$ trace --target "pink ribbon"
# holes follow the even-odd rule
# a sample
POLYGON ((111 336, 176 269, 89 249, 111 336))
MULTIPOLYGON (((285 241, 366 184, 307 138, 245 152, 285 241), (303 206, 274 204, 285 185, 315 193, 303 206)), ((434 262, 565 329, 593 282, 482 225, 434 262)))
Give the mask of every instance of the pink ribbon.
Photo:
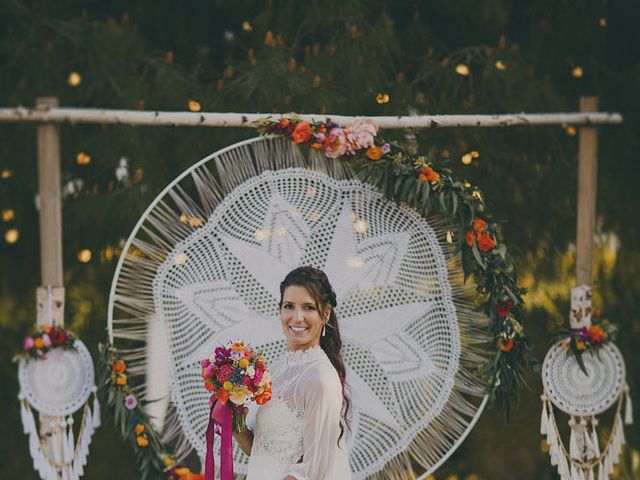
POLYGON ((232 437, 232 412, 228 406, 211 397, 210 402, 211 407, 209 421, 206 434, 205 480, 215 480, 214 438, 216 434, 221 435, 220 480, 233 480, 233 460, 232 437))

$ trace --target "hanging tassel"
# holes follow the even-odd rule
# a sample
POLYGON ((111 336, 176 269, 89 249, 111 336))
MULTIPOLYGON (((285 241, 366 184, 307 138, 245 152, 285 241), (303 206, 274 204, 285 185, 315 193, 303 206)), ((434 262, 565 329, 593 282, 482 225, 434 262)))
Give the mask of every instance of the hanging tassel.
POLYGON ((597 418, 593 417, 591 422, 592 424, 592 432, 591 437, 593 448, 595 454, 594 457, 599 457, 600 455, 599 439, 596 428, 598 424, 597 418))
POLYGON ((562 480, 570 480, 570 474, 568 462, 566 457, 563 453, 559 458, 558 463, 558 472, 562 480))
POLYGON ((593 467, 590 467, 588 473, 588 475, 587 480, 595 480, 594 469, 593 467))
POLYGON ((630 390, 627 384, 625 387, 626 402, 625 403, 625 425, 629 425, 633 424, 633 420, 632 403, 630 395, 630 390))
POLYGON ((546 404, 545 400, 544 399, 547 398, 543 395, 541 398, 543 399, 542 406, 541 420, 540 425, 540 431, 541 435, 546 435, 548 432, 548 420, 546 404))
POLYGON ((607 479, 604 474, 604 468, 601 462, 598 465, 598 480, 607 480, 607 479))
POLYGON ((73 427, 73 419, 70 415, 68 422, 69 425, 68 430, 68 435, 67 439, 68 443, 68 457, 65 461, 65 463, 69 464, 72 462, 75 452, 75 445, 73 427))
POLYGON ((581 480, 579 474, 579 473, 572 461, 570 468, 570 479, 573 480, 581 480))
MULTIPOLYGON (((101 414, 100 407, 98 399, 97 394, 95 391, 94 393, 93 412, 92 417, 93 415, 93 429, 98 428, 101 424, 101 414)), ((96 389, 95 385, 93 388, 96 389)))
MULTIPOLYGON (((572 415, 569 421, 570 431, 569 453, 571 457, 577 460, 582 460, 578 445, 577 436, 579 428, 576 424, 575 418, 572 415)), ((572 475, 573 478, 573 472, 572 475)))

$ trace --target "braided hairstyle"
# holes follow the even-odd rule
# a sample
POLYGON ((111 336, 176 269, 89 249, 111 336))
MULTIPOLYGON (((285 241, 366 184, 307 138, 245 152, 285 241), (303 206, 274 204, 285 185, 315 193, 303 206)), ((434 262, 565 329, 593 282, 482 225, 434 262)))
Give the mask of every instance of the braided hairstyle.
POLYGON ((326 328, 325 335, 320 337, 320 346, 331 362, 338 374, 341 383, 343 400, 341 414, 339 443, 345 433, 345 427, 349 428, 348 414, 351 406, 351 401, 347 393, 345 385, 346 370, 341 354, 342 342, 335 311, 336 303, 336 295, 325 273, 318 269, 307 266, 299 267, 288 273, 280 285, 280 306, 282 306, 282 301, 285 289, 292 285, 304 287, 314 299, 318 312, 324 312, 327 306, 332 306, 326 328))

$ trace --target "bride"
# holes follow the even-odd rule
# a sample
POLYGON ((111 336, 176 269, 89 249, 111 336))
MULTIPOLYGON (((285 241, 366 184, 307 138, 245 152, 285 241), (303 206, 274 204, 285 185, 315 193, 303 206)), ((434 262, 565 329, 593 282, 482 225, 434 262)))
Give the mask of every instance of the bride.
POLYGON ((259 409, 253 433, 248 429, 234 436, 241 449, 249 456, 247 480, 350 480, 351 476, 345 442, 345 438, 350 401, 345 392, 345 368, 340 352, 342 343, 335 313, 336 296, 325 274, 320 270, 309 267, 300 267, 290 272, 280 286, 280 304, 281 324, 287 343, 287 350, 281 359, 273 365, 271 376, 273 383, 273 398, 259 409))

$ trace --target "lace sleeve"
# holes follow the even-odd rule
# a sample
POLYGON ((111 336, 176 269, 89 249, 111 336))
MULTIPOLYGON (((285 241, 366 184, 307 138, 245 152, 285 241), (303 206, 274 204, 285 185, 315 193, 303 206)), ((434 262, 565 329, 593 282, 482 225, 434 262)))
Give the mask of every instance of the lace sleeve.
MULTIPOLYGON (((319 364, 309 368, 299 382, 296 392, 296 403, 300 406, 304 416, 303 439, 303 462, 292 465, 287 473, 298 480, 323 480, 327 478, 335 452, 339 448, 337 443, 340 433, 339 425, 342 402, 342 393, 339 378, 331 364, 319 364)), ((342 441, 340 448, 345 448, 342 441)))

